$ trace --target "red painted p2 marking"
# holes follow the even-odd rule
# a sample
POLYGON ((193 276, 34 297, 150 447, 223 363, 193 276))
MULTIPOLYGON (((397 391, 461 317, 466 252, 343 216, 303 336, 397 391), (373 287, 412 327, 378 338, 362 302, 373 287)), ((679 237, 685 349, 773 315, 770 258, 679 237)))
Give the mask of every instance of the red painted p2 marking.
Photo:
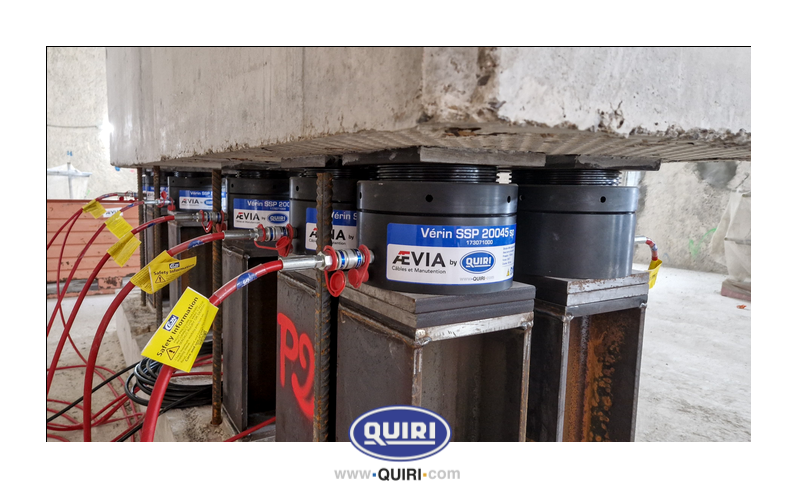
POLYGON ((291 376, 291 384, 294 395, 301 410, 307 418, 312 419, 314 405, 313 384, 315 365, 313 346, 309 337, 304 332, 298 337, 297 331, 293 322, 283 314, 279 312, 277 319, 280 331, 279 362, 279 377, 281 387, 285 387, 286 360, 293 362, 299 359, 300 367, 308 372, 304 382, 301 386, 297 374, 293 372, 291 376), (288 344, 291 337, 291 346, 288 344))

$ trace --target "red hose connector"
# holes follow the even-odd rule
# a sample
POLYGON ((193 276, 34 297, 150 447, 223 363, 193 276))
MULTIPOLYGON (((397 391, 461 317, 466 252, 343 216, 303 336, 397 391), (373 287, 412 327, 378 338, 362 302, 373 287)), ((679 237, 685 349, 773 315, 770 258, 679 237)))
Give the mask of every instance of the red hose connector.
POLYGON ((652 262, 658 261, 658 250, 657 246, 653 240, 648 237, 644 236, 635 236, 634 241, 636 243, 642 243, 646 244, 650 247, 651 251, 651 258, 652 262))
POLYGON ((168 211, 174 211, 175 209, 174 201, 168 195, 166 191, 161 191, 160 197, 161 195, 162 204, 158 206, 161 207, 167 206, 168 211))
POLYGON ((290 224, 283 226, 273 226, 266 228, 260 223, 257 228, 260 233, 260 237, 254 240, 254 244, 257 248, 277 251, 280 257, 285 257, 292 253, 293 249, 292 244, 294 237, 294 230, 290 224), (277 240, 275 247, 259 245, 258 242, 272 242, 277 240))

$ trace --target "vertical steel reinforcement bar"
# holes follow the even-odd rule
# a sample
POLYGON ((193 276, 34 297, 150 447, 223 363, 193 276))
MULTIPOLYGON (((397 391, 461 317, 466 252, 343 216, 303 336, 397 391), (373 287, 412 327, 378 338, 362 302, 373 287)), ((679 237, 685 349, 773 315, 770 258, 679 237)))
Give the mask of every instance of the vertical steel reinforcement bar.
MULTIPOLYGON (((153 300, 155 306, 156 316, 156 326, 160 326, 163 320, 163 295, 162 291, 156 291, 153 300)), ((163 224, 156 224, 153 228, 153 252, 158 251, 158 249, 162 243, 163 224)), ((160 193, 162 176, 160 166, 153 166, 153 185, 154 193, 160 193)), ((161 216, 161 211, 160 207, 153 207, 153 213, 154 219, 161 216)))
MULTIPOLYGON (((327 288, 324 272, 317 270, 316 275, 316 283, 314 343, 315 358, 318 362, 318 368, 314 374, 314 397, 313 440, 319 442, 328 441, 329 431, 330 382, 331 308, 331 297, 327 288)), ((332 216, 332 204, 333 182, 331 173, 318 173, 316 194, 317 222, 318 231, 316 248, 318 253, 326 246, 331 246, 332 216)))
MULTIPOLYGON (((212 425, 220 425, 222 421, 222 359, 223 349, 222 330, 223 308, 221 304, 212 325, 212 338, 213 342, 212 363, 212 425)), ((217 240, 213 243, 212 262, 212 291, 216 292, 222 285, 222 242, 217 240)), ((222 183, 221 170, 212 170, 212 210, 221 214, 221 189, 222 183)))
MULTIPOLYGON (((144 200, 143 180, 144 174, 142 168, 137 168, 137 200, 144 200)), ((145 241, 141 241, 139 250, 140 262, 140 270, 145 267, 145 250, 146 248, 145 241)), ((139 205, 138 210, 138 224, 141 226, 145 220, 145 208, 143 205, 139 205)), ((140 298, 141 306, 146 306, 146 292, 141 289, 140 298)))

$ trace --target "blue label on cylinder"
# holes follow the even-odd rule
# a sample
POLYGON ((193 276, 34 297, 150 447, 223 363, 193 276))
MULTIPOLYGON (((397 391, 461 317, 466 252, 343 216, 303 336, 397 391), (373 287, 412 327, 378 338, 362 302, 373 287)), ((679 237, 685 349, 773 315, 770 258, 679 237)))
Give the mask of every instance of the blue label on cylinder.
MULTIPOLYGON (((334 210, 332 216, 332 247, 342 249, 354 249, 358 247, 357 240, 357 212, 349 210, 334 210)), ((311 250, 316 250, 317 226, 317 212, 316 208, 306 208, 306 224, 305 241, 306 249, 311 250)))
POLYGON ((234 227, 251 229, 256 227, 260 224, 266 227, 271 226, 283 226, 289 223, 289 218, 290 202, 287 200, 267 200, 235 198, 233 201, 233 207, 234 227))
POLYGON ((179 190, 179 200, 178 207, 182 210, 213 210, 212 191, 179 190))
POLYGON ((402 224, 390 223, 387 228, 386 279, 403 282, 444 285, 472 285, 506 281, 513 277, 516 225, 492 226, 461 226, 402 224))

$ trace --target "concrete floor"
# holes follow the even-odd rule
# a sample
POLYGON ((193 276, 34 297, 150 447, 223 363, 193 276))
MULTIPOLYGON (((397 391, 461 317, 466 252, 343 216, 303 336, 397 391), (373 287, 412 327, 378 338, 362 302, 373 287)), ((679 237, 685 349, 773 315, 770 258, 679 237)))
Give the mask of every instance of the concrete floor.
MULTIPOLYGON (((750 441, 751 437, 751 303, 720 296, 720 286, 726 275, 665 268, 661 267, 655 288, 650 291, 645 324, 637 421, 637 441, 750 441), (740 310, 737 305, 746 305, 740 310)), ((645 269, 646 265, 635 265, 635 269, 645 269)))
MULTIPOLYGON (((647 309, 642 361, 637 422, 637 441, 747 441, 751 440, 750 303, 720 296, 719 291, 724 275, 666 268, 662 267, 656 287, 651 291, 647 309), (736 307, 745 304, 744 310, 736 307)), ((94 332, 113 296, 92 296, 85 300, 72 332, 80 349, 86 355, 94 332)), ((83 378, 82 369, 57 372, 51 397, 71 401, 80 396, 83 378)), ((124 367, 123 358, 113 321, 105 337, 99 363, 113 369, 124 367)), ((127 427, 122 421, 101 427, 94 431, 95 441, 108 441, 127 427)), ((48 364, 62 328, 59 320, 48 340, 48 364)), ((64 352, 61 365, 80 363, 69 346, 64 352)), ((111 400, 110 392, 102 390, 95 394, 97 401, 93 407, 111 400)), ((80 431, 61 433, 70 440, 81 440, 80 431)), ((47 300, 48 318, 55 304, 55 300, 47 300)), ((67 313, 74 303, 72 298, 65 301, 67 313)), ((78 412, 72 411, 72 415, 80 419, 78 412)), ((634 265, 638 269, 644 269, 645 265, 634 265)))

